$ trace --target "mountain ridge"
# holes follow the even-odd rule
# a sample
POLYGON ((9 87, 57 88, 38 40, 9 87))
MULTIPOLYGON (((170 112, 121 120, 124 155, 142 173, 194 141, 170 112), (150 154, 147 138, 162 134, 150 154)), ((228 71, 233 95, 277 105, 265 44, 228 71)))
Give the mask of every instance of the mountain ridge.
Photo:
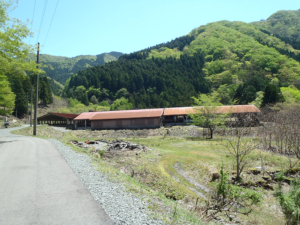
MULTIPOLYGON (((82 96, 87 95, 84 99, 86 105, 93 94, 100 101, 107 99, 114 101, 121 90, 125 92, 130 103, 136 108, 143 108, 177 106, 187 106, 192 104, 191 97, 201 93, 219 92, 222 104, 232 104, 236 102, 240 104, 246 104, 261 100, 266 87, 273 90, 280 91, 279 87, 286 87, 300 80, 300 51, 294 47, 296 42, 285 42, 282 38, 286 38, 283 33, 273 34, 271 25, 284 26, 280 21, 286 20, 278 15, 275 22, 273 14, 268 20, 253 23, 222 21, 206 24, 194 29, 188 34, 170 41, 132 53, 122 55, 119 60, 108 64, 88 68, 71 77, 64 87, 63 96, 76 98, 81 101, 82 96), (77 97, 79 92, 81 97, 77 97)), ((293 12, 278 13, 290 19, 288 21, 298 21, 300 14, 293 12)), ((293 35, 295 30, 300 29, 299 21, 289 34, 293 35)), ((295 26, 289 22, 290 26, 295 26)))
MULTIPOLYGON (((75 74, 79 71, 93 66, 102 65, 108 62, 114 61, 118 59, 124 53, 114 51, 107 53, 103 53, 96 55, 79 55, 74 57, 56 56, 48 54, 40 54, 40 63, 42 64, 42 68, 45 72, 47 76, 62 84, 64 84, 69 77, 75 74)), ((28 57, 29 61, 30 60, 36 61, 36 55, 31 53, 28 57)))

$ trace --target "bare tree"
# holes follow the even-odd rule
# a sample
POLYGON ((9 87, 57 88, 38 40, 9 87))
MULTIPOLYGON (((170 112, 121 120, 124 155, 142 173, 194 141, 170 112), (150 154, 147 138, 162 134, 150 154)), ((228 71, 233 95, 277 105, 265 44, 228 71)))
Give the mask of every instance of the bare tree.
POLYGON ((264 125, 260 134, 262 146, 263 150, 269 151, 287 156, 290 160, 290 168, 294 167, 300 159, 300 106, 291 104, 279 104, 274 107, 267 107, 262 110, 261 121, 263 121, 264 125))
POLYGON ((244 169, 248 162, 248 158, 249 154, 259 145, 257 143, 253 141, 253 137, 247 135, 251 132, 249 127, 241 127, 239 128, 228 128, 226 132, 226 134, 224 138, 225 142, 223 142, 229 154, 234 157, 236 166, 236 181, 240 181, 241 179, 241 175, 244 169))

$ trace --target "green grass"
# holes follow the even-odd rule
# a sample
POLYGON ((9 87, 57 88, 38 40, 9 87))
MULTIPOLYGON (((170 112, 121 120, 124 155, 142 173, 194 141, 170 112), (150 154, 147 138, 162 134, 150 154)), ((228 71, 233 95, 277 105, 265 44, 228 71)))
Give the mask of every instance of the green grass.
MULTIPOLYGON (((91 154, 89 150, 84 149, 68 144, 69 140, 75 140, 83 141, 87 139, 92 140, 99 138, 89 138, 87 134, 77 131, 63 134, 47 126, 38 126, 38 137, 49 138, 57 138, 65 143, 76 151, 89 155, 93 160, 95 167, 111 179, 119 182, 125 185, 129 191, 143 197, 149 204, 149 209, 154 210, 154 216, 170 224, 201 224, 202 220, 199 215, 188 210, 188 207, 195 205, 197 195, 188 188, 196 188, 184 179, 174 168, 174 164, 178 161, 187 174, 199 182, 211 188, 215 186, 210 182, 211 174, 218 171, 222 164, 228 172, 234 170, 234 159, 229 155, 224 146, 224 140, 218 136, 214 139, 189 138, 150 136, 146 138, 127 138, 126 140, 146 146, 152 150, 141 154, 137 156, 127 157, 126 156, 103 159, 97 157, 91 154), (167 198, 171 196, 181 200, 177 207, 177 215, 173 215, 174 209, 178 201, 167 198), (132 168, 137 175, 132 178, 129 173, 132 168), (179 183, 171 177, 175 177, 181 182, 179 183)), ((251 224, 284 224, 284 219, 279 206, 274 197, 271 191, 256 190, 263 193, 264 198, 262 204, 255 209, 249 217, 241 217, 241 221, 251 224)), ((280 169, 284 169, 288 167, 288 158, 268 152, 263 152, 263 165, 265 169, 270 171, 280 169)), ((253 167, 261 166, 261 151, 255 150, 249 156, 249 163, 246 168, 246 170, 253 167)), ((22 135, 31 134, 32 129, 26 128, 13 132, 22 135)), ((244 174, 244 179, 248 179, 250 175, 244 174)), ((112 140, 113 138, 105 138, 112 140)), ((200 204, 204 204, 203 200, 200 204)))

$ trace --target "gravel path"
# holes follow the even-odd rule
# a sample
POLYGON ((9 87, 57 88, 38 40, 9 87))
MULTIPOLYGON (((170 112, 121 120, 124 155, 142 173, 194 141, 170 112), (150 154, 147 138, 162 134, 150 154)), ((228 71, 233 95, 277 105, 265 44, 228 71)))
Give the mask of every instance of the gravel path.
POLYGON ((149 213, 147 209, 148 205, 139 198, 132 195, 131 193, 127 192, 124 186, 120 184, 109 181, 104 175, 94 169, 91 164, 91 161, 88 156, 74 152, 70 147, 66 146, 62 143, 55 139, 49 140, 56 145, 58 149, 75 173, 80 178, 82 182, 87 188, 96 201, 101 205, 109 216, 113 219, 116 224, 128 224, 132 225, 137 224, 137 225, 148 224, 162 224, 161 221, 152 219, 149 217, 149 213))

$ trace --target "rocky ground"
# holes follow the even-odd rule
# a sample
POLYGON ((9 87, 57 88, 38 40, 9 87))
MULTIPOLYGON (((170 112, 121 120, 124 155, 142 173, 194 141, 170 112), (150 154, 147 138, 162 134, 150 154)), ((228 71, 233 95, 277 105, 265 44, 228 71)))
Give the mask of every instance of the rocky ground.
MULTIPOLYGON (((152 129, 130 130, 97 130, 93 131, 89 130, 79 130, 73 131, 76 135, 77 137, 84 138, 135 138, 133 137, 141 138, 145 138, 151 136, 163 136, 186 137, 202 137, 203 135, 203 128, 201 128, 191 125, 187 126, 179 126, 167 127, 163 127, 156 129, 152 129)), ((205 128, 204 133, 206 130, 205 128)), ((217 130, 216 133, 218 132, 217 130)))

